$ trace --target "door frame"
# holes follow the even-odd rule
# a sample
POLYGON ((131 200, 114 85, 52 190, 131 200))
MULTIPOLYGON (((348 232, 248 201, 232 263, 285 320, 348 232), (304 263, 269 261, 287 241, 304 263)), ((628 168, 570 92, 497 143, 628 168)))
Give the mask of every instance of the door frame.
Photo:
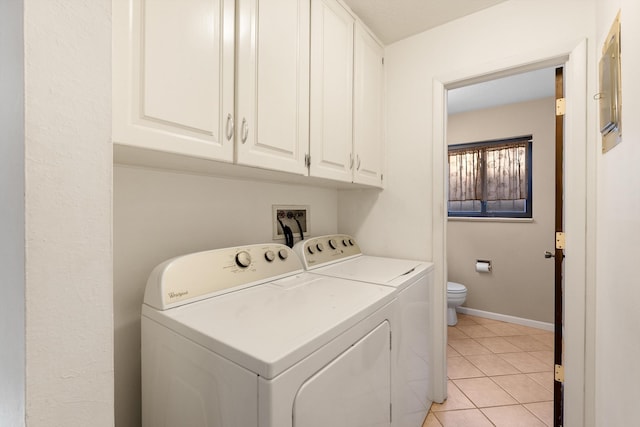
MULTIPOLYGON (((556 369, 564 366, 563 355, 563 348, 564 300, 563 296, 564 284, 563 280, 564 252, 563 245, 559 245, 557 240, 558 234, 564 232, 564 148, 564 112, 558 111, 558 102, 564 101, 564 67, 557 67, 554 71, 554 97, 556 105, 554 137, 555 155, 555 200, 554 204, 555 218, 554 230, 556 234, 556 243, 553 250, 554 264, 554 365, 556 369)), ((554 378, 554 427, 563 427, 563 379, 556 374, 554 378)))
MULTIPOLYGON (((587 88, 593 87, 587 79, 588 59, 587 39, 578 42, 556 43, 536 51, 496 61, 475 65, 470 69, 456 71, 434 78, 432 86, 433 108, 432 180, 433 184, 433 233, 432 250, 435 267, 435 283, 444 286, 447 280, 446 239, 447 226, 446 189, 445 171, 446 167, 447 90, 514 74, 552 66, 564 66, 566 103, 565 124, 565 183, 564 204, 566 241, 564 311, 565 370, 564 401, 565 426, 588 426, 594 421, 595 393, 595 373, 594 354, 595 332, 593 328, 586 329, 586 324, 593 325, 595 302, 592 297, 595 284, 592 263, 595 252, 595 239, 586 233, 587 225, 595 225, 595 134, 587 125, 589 117, 595 117, 595 111, 588 105, 587 88)), ((446 371, 446 360, 439 360, 434 362, 446 371)), ((446 292, 441 301, 446 307, 446 292)), ((442 333, 446 338, 446 321, 442 333)))

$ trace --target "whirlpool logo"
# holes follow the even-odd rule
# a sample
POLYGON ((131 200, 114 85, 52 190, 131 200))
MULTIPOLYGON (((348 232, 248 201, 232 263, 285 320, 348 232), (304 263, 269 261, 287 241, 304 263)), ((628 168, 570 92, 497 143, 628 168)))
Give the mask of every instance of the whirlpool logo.
POLYGON ((170 299, 174 299, 182 297, 186 295, 188 295, 189 292, 185 290, 186 291, 169 292, 169 294, 168 294, 170 299))

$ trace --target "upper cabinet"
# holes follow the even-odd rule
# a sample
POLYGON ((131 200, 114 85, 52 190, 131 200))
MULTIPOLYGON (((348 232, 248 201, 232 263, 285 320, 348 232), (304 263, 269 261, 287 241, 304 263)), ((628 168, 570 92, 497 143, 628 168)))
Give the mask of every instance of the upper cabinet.
POLYGON ((113 140, 119 144, 222 161, 232 162, 234 153, 234 25, 235 19, 234 0, 195 0, 165 1, 122 0, 113 2, 113 140))
POLYGON ((383 151, 384 133, 383 106, 384 78, 383 47, 361 26, 357 24, 355 34, 354 90, 354 151, 355 155, 354 182, 382 187, 383 183, 383 151))
POLYGON ((301 174, 307 174, 305 158, 308 153, 309 135, 309 47, 310 11, 309 0, 238 0, 237 99, 237 163, 301 174))
MULTIPOLYGON (((258 168, 382 187, 383 91, 382 48, 340 0, 119 0, 113 2, 113 138, 116 145, 116 162, 202 171, 202 165, 211 163, 211 170, 223 165, 190 158, 220 161, 258 168)), ((232 166, 241 174, 249 169, 232 166)))
POLYGON ((336 0, 311 0, 311 33, 310 132, 310 175, 348 182, 352 182, 352 168, 354 160, 352 149, 353 141, 353 43, 355 18, 336 0))
POLYGON ((311 176, 382 187, 383 113, 383 48, 354 17, 336 0, 312 0, 311 29, 311 49, 310 150, 311 154, 310 169, 311 176))

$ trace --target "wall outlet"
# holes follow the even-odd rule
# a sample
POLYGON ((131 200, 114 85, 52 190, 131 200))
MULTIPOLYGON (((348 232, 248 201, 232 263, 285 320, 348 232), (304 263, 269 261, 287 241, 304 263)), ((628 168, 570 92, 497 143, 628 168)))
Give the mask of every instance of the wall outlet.
POLYGON ((285 238, 280 222, 292 230, 295 240, 300 240, 301 235, 300 230, 301 229, 304 236, 306 237, 310 231, 310 210, 308 205, 272 205, 273 217, 272 216, 273 231, 273 240, 284 240, 285 238))

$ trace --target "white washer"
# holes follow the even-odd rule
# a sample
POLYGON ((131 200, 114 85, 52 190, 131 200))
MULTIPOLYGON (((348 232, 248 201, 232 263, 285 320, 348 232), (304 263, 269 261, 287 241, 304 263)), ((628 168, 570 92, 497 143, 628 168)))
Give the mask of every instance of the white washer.
POLYGON ((266 244, 206 251, 174 258, 156 267, 148 280, 142 311, 142 426, 219 427, 372 427, 391 426, 391 331, 394 314, 392 289, 365 283, 304 273, 299 259, 284 245, 266 244))
POLYGON ((303 261, 304 267, 311 273, 329 277, 353 280, 375 284, 394 289, 396 299, 394 303, 397 321, 392 326, 393 365, 392 370, 393 394, 393 425, 399 427, 416 427, 421 426, 433 401, 432 392, 434 381, 442 381, 443 372, 434 372, 432 364, 435 349, 430 344, 432 322, 433 286, 433 264, 429 262, 378 257, 363 255, 359 246, 350 235, 338 234, 311 238, 297 243, 293 249, 303 261))

